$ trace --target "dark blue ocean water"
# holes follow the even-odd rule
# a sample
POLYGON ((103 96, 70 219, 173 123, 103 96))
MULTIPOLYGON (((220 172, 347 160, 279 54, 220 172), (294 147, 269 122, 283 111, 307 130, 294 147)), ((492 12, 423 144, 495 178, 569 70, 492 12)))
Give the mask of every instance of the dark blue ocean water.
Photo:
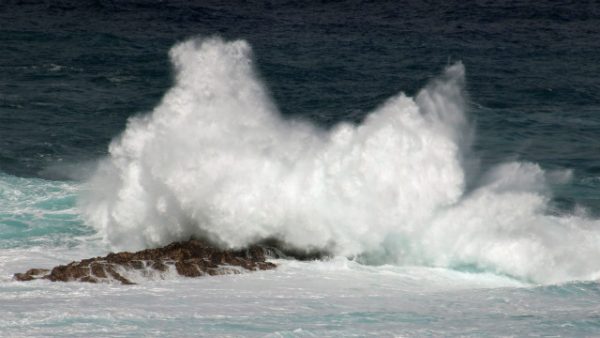
POLYGON ((11 175, 63 179, 60 170, 51 170, 58 162, 71 164, 94 159, 106 153, 109 140, 122 131, 128 117, 151 110, 172 82, 167 52, 174 43, 190 37, 219 35, 227 39, 245 39, 252 45, 259 71, 284 114, 304 117, 326 126, 341 120, 357 121, 388 97, 400 91, 413 94, 452 61, 462 60, 466 67, 471 113, 477 124, 477 148, 486 163, 515 158, 536 161, 546 168, 569 168, 574 170, 577 193, 565 193, 570 197, 595 206, 598 196, 593 193, 600 170, 600 7, 596 1, 518 1, 416 2, 326 1, 301 4, 291 1, 239 2, 139 1, 23 1, 3 0, 0 7, 0 170, 11 175))

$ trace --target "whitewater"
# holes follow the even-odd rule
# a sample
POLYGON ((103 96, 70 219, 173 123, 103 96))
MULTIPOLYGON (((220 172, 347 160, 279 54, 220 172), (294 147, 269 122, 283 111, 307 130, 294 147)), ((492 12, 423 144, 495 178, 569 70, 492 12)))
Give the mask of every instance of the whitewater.
POLYGON ((282 118, 254 70, 250 46, 244 41, 227 42, 216 38, 186 41, 174 47, 170 54, 175 70, 175 83, 152 113, 130 119, 124 133, 110 144, 110 154, 91 180, 83 205, 83 216, 106 241, 122 249, 134 250, 195 237, 206 238, 229 248, 239 248, 273 237, 296 249, 325 251, 334 256, 355 257, 368 262, 453 268, 465 266, 542 283, 597 279, 600 272, 600 261, 588 258, 600 256, 600 223, 581 215, 550 215, 548 183, 568 180, 569 172, 546 172, 535 163, 519 162, 502 163, 481 174, 470 151, 474 131, 467 115, 467 100, 464 93, 465 69, 461 63, 454 64, 412 98, 401 93, 381 104, 359 124, 340 123, 327 131, 305 121, 282 118))
POLYGON ((600 222, 578 207, 572 212, 559 211, 552 205, 552 187, 568 183, 572 175, 569 170, 545 170, 535 162, 509 161, 483 169, 472 149, 477 122, 468 116, 470 102, 464 87, 468 77, 463 63, 451 64, 413 97, 401 93, 384 101, 359 123, 341 122, 328 129, 299 118, 283 117, 255 68, 251 46, 243 40, 228 41, 217 37, 189 39, 174 46, 169 53, 173 68, 173 84, 153 111, 130 118, 123 133, 111 142, 108 156, 98 160, 96 168, 83 182, 20 178, 0 173, 0 192, 3 239, 0 249, 0 336, 267 336, 272 337, 497 335, 595 335, 600 329, 600 290, 596 281, 600 276, 600 222), (33 267, 48 267, 115 251, 154 247, 193 237, 206 239, 225 248, 239 248, 274 238, 288 249, 325 254, 322 261, 273 260, 280 266, 275 270, 241 275, 191 279, 169 275, 146 278, 130 276, 137 286, 11 281, 12 274, 33 267))

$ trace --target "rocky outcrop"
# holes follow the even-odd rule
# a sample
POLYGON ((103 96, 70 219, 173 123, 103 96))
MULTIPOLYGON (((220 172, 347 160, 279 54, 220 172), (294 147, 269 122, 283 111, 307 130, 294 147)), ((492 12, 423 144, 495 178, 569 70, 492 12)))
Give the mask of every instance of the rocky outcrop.
POLYGON ((108 281, 115 281, 125 284, 134 284, 127 276, 137 273, 144 275, 156 274, 160 275, 172 271, 180 275, 188 277, 196 277, 208 275, 237 274, 246 271, 274 269, 276 265, 266 261, 267 256, 278 254, 265 246, 254 246, 244 250, 223 250, 197 240, 190 240, 185 242, 176 242, 161 248, 143 250, 133 253, 127 252, 111 253, 104 257, 92 258, 55 267, 51 270, 41 269, 31 269, 24 273, 15 273, 14 279, 20 281, 28 281, 38 279, 46 279, 52 281, 74 281, 94 283, 108 281))

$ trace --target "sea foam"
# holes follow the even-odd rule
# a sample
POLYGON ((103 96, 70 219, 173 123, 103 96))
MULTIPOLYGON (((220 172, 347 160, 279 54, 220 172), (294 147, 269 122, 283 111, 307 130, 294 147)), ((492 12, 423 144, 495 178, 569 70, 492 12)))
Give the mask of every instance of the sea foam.
POLYGON ((547 184, 548 175, 537 164, 522 162, 503 163, 486 173, 479 173, 470 153, 473 131, 466 113, 465 70, 461 63, 454 64, 412 98, 401 93, 383 103, 359 124, 340 123, 327 131, 306 121, 282 118, 254 70, 250 45, 243 41, 226 42, 218 38, 188 40, 173 47, 170 56, 175 69, 175 83, 152 113, 131 118, 124 133, 110 144, 108 157, 101 162, 81 201, 84 218, 113 246, 130 250, 160 245, 194 236, 207 238, 226 247, 240 247, 273 237, 295 249, 325 250, 335 255, 360 258, 364 261, 485 270, 538 282, 553 282, 597 278, 600 267, 600 233, 598 221, 575 215, 551 216, 546 213, 549 199, 547 184))

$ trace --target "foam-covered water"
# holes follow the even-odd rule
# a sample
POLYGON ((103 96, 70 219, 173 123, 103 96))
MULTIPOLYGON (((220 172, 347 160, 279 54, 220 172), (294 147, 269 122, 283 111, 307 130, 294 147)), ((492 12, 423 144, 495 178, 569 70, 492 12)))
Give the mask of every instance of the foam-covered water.
POLYGON ((0 318, 0 327, 5 336, 76 336, 87 335, 110 336, 170 336, 324 337, 371 336, 386 337, 409 336, 484 336, 528 335, 591 336, 597 334, 599 309, 597 300, 600 292, 596 283, 577 283, 546 287, 535 287, 493 274, 472 274, 433 268, 388 266, 370 267, 341 259, 331 261, 303 263, 283 261, 278 269, 250 274, 193 279, 186 278, 149 282, 134 286, 51 283, 38 281, 30 283, 3 283, 0 287, 0 297, 3 309, 9 309, 0 318))
POLYGON ((76 205, 79 188, 79 184, 69 182, 51 181, 33 178, 20 178, 0 173, 0 226, 0 248, 7 248, 41 246, 68 246, 74 244, 76 237, 92 234, 94 229, 84 226, 76 205))
POLYGON ((176 72, 175 83, 151 114, 132 118, 123 134, 110 144, 110 154, 91 181, 83 206, 85 218, 110 243, 123 249, 138 249, 186 239, 192 236, 207 237, 226 246, 239 248, 258 241, 274 237, 295 248, 324 250, 347 257, 363 256, 365 262, 408 264, 454 268, 466 267, 503 274, 542 283, 597 279, 600 272, 600 262, 588 258, 600 256, 598 220, 575 214, 550 215, 548 179, 558 184, 569 180, 569 172, 545 172, 538 164, 516 161, 500 164, 480 174, 470 150, 473 132, 467 117, 464 92, 465 70, 461 63, 448 67, 440 78, 433 80, 413 98, 401 93, 389 99, 357 125, 341 123, 326 131, 308 122, 282 118, 253 69, 250 47, 245 41, 226 42, 217 38, 186 41, 175 46, 170 53, 176 72))

